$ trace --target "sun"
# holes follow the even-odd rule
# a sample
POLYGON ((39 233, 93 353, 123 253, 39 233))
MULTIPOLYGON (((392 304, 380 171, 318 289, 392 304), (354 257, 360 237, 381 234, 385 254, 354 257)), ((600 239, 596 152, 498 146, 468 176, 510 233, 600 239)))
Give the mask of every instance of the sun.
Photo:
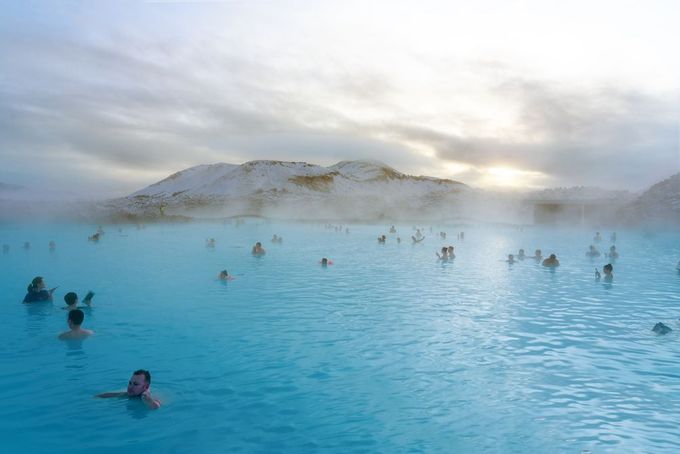
POLYGON ((481 181, 484 186, 499 187, 510 189, 529 188, 536 187, 539 180, 546 177, 542 172, 532 171, 503 166, 489 167, 482 171, 483 175, 481 181))

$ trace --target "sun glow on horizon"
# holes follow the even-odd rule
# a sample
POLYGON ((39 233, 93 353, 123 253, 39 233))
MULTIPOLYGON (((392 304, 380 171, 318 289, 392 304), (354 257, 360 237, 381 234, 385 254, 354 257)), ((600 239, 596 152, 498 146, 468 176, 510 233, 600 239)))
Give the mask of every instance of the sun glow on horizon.
POLYGON ((482 170, 482 176, 479 182, 481 186, 496 187, 508 189, 533 188, 538 187, 537 181, 548 177, 541 172, 525 170, 504 166, 495 166, 482 170))

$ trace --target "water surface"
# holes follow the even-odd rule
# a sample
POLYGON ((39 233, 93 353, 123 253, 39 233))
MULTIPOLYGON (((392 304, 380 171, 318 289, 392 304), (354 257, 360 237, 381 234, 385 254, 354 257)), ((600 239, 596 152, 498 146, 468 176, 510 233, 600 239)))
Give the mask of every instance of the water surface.
MULTIPOLYGON (((412 225, 397 225, 400 245, 391 234, 384 246, 375 241, 389 226, 349 226, 350 234, 313 224, 288 224, 251 220, 240 226, 219 223, 109 227, 98 244, 86 241, 97 226, 60 224, 0 225, 0 243, 11 245, 9 253, 0 255, 2 353, 0 357, 0 435, 5 452, 121 452, 372 452, 647 452, 680 450, 676 416, 680 414, 679 273, 674 269, 680 256, 680 234, 619 231, 613 284, 594 281, 593 273, 608 261, 584 257, 594 231, 472 226, 424 226, 425 241, 411 245, 412 225), (55 336, 66 328, 63 294, 75 290, 82 298, 89 289, 97 292, 83 326, 97 332, 84 342, 58 342, 55 336), (159 411, 147 411, 138 401, 94 399, 95 393, 124 389, 132 370, 150 368, 153 377, 152 390, 165 404, 159 411), (21 305, 27 284, 37 274, 45 277, 48 287, 59 285, 53 304, 21 305), (546 269, 531 259, 508 266, 502 259, 521 248, 557 254, 562 264, 557 270, 546 269), (450 263, 438 263, 434 252, 451 243, 457 258, 450 263), (675 330, 666 336, 656 336, 650 329, 660 320, 675 330), (254 241, 262 241, 268 255, 256 259, 249 254, 254 241), (224 267, 237 278, 224 284, 215 278, 224 267), (324 270, 317 262, 326 255, 335 263, 324 270), (268 242, 274 233, 284 237, 282 245, 268 242), (214 249, 204 247, 210 236, 218 240, 214 249), (441 229, 449 232, 446 241, 435 236, 441 229), (55 252, 48 249, 50 239, 58 243, 55 252), (455 238, 464 229, 465 241, 455 238)), ((600 250, 609 249, 609 232, 604 232, 600 250)))

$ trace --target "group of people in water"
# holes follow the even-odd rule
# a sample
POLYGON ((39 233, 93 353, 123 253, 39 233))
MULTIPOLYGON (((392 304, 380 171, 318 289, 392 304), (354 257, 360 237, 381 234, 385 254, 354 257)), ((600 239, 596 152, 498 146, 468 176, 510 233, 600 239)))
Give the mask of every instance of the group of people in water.
MULTIPOLYGON (((67 320, 68 330, 58 334, 58 340, 74 340, 83 339, 93 335, 94 331, 82 327, 85 317, 85 309, 91 309, 94 292, 90 291, 83 299, 81 305, 77 294, 71 291, 64 295, 65 305, 63 309, 68 311, 67 320)), ((151 377, 150 372, 141 368, 133 372, 126 391, 110 392, 99 394, 95 397, 106 398, 115 397, 138 398, 150 409, 160 408, 161 402, 150 394, 151 377)), ((27 287, 27 292, 22 302, 28 304, 53 301, 53 296, 59 286, 48 289, 43 276, 36 276, 27 287)), ((533 256, 526 256, 524 249, 520 249, 517 255, 509 254, 506 262, 512 264, 518 260, 531 259, 538 261, 545 267, 558 267, 560 263, 555 254, 551 254, 544 260, 541 249, 536 249, 533 256)), ((613 281, 613 266, 610 262, 603 266, 601 273, 596 267, 595 272, 596 281, 602 280, 609 283, 613 281)), ((448 244, 435 253, 439 261, 447 261, 455 259, 454 247, 448 244)), ((253 256, 259 257, 264 256, 266 252, 261 243, 257 242, 252 248, 251 252, 253 256)), ((425 238, 420 228, 414 228, 415 232, 412 236, 413 243, 422 242, 425 238)), ((235 278, 225 269, 218 273, 218 280, 229 281, 235 278)), ((660 334, 665 334, 672 330, 664 324, 658 323, 653 330, 660 334)), ((586 253, 587 257, 596 258, 601 255, 594 245, 590 245, 589 249, 586 253)), ((613 244, 605 256, 614 259, 620 257, 616 248, 613 244)), ((87 239, 97 242, 104 232, 100 227, 95 234, 87 239)), ((333 264, 329 258, 324 257, 318 262, 323 268, 333 264)), ((282 238, 276 234, 272 237, 271 242, 277 244, 282 244, 282 238)), ((207 247, 214 247, 216 242, 213 237, 205 241, 207 247)), ((598 231, 593 239, 593 243, 600 243, 603 239, 598 231)), ((386 243, 387 235, 382 235, 377 238, 380 243, 386 243)), ((397 230, 393 225, 389 230, 390 234, 396 234, 397 230)), ((446 233, 439 231, 439 238, 446 239, 446 233)), ((49 246, 51 250, 56 249, 56 243, 50 242, 49 246)), ((464 231, 457 234, 459 240, 464 239, 464 231)), ((612 244, 616 241, 616 232, 611 235, 612 244)), ((3 245, 3 252, 8 253, 9 245, 3 245)), ((680 272, 680 261, 677 266, 680 272)), ((343 231, 340 227, 335 231, 343 231)))
MULTIPOLYGON (((92 305, 92 300, 95 294, 90 290, 83 299, 83 305, 79 305, 79 299, 77 293, 71 291, 64 295, 65 306, 61 308, 67 311, 67 324, 69 329, 59 334, 57 339, 65 341, 72 341, 81 340, 94 334, 94 331, 82 327, 85 317, 84 308, 90 309, 92 305)), ((152 396, 150 392, 151 377, 148 371, 141 369, 133 372, 126 391, 103 393, 96 396, 102 398, 116 397, 139 398, 149 409, 158 409, 161 405, 160 400, 152 396)), ((54 293, 59 286, 48 289, 43 276, 36 276, 27 287, 27 292, 23 300, 24 304, 32 304, 48 302, 53 302, 54 293)))

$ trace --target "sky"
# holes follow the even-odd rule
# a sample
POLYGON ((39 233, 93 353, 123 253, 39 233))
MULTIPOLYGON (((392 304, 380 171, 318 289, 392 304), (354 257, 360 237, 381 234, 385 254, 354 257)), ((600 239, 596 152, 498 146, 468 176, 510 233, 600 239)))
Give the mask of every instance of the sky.
POLYGON ((331 165, 341 160, 368 159, 381 161, 404 173, 454 179, 476 187, 515 189, 580 186, 640 190, 680 171, 680 59, 676 50, 680 37, 680 3, 672 1, 395 1, 181 1, 51 1, 9 0, 0 11, 0 183, 103 197, 125 195, 193 165, 223 162, 238 164, 258 158, 331 165))

